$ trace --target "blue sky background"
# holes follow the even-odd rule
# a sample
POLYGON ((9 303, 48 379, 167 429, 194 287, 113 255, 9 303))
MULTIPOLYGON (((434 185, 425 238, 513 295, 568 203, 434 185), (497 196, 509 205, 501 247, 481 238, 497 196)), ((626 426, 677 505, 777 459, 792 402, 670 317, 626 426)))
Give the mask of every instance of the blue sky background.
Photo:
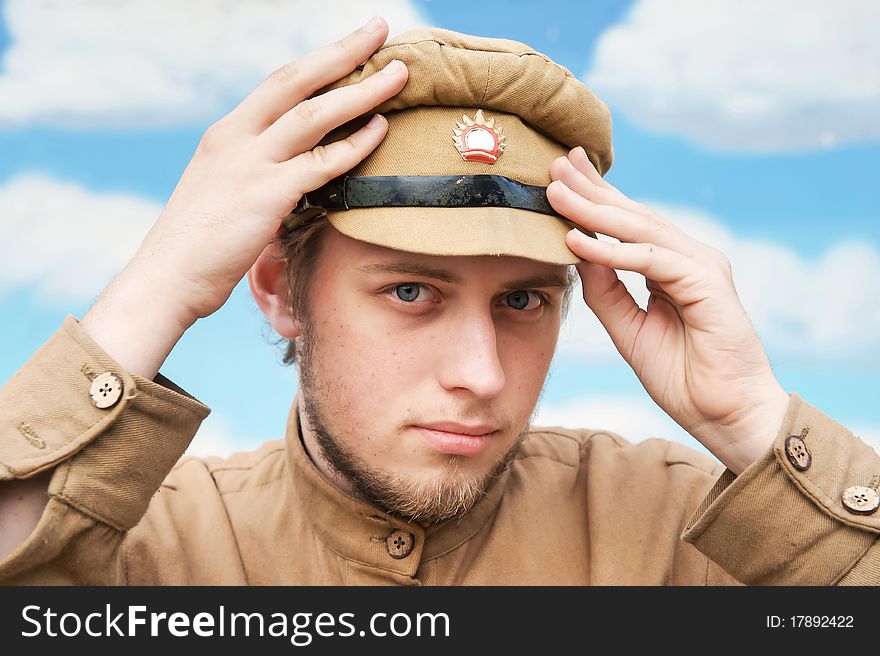
MULTIPOLYGON (((0 381, 12 375, 69 314, 81 317, 104 285, 124 263, 172 191, 206 127, 228 111, 271 70, 310 49, 334 39, 378 12, 390 21, 392 35, 421 24, 523 41, 567 67, 610 104, 614 120, 615 162, 607 178, 630 197, 652 204, 698 237, 727 246, 743 301, 766 345, 780 382, 880 446, 880 312, 875 305, 880 291, 880 49, 863 33, 880 18, 873 2, 828 3, 484 2, 242 2, 230 11, 228 3, 115 3, 0 0, 0 373, 0 381), (690 17, 686 34, 677 11, 690 17)), ((280 436, 296 384, 295 371, 278 366, 279 352, 245 285, 239 285, 226 307, 189 331, 161 371, 214 409, 194 450, 224 452, 280 436)), ((612 428, 635 440, 653 436, 693 441, 661 415, 585 309, 579 306, 572 317, 543 398, 542 422, 612 428)))

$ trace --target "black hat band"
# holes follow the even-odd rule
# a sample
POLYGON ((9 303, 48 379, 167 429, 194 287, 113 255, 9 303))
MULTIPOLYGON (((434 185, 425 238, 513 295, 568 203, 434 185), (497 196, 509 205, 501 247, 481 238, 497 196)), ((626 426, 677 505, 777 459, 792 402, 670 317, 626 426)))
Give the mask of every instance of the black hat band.
POLYGON ((505 207, 527 210, 562 218, 551 206, 547 200, 545 187, 524 184, 506 177, 497 175, 461 175, 457 176, 340 176, 316 190, 305 193, 291 213, 298 221, 316 217, 330 211, 341 211, 355 208, 378 207, 446 207, 450 208, 485 207, 505 207))

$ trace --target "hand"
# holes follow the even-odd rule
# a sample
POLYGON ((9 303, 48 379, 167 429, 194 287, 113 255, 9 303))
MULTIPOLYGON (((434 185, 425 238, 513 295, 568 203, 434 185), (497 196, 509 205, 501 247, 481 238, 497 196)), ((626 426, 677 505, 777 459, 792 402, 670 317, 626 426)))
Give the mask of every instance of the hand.
POLYGON ((729 260, 720 252, 689 236, 648 207, 631 200, 604 180, 594 168, 581 147, 552 163, 548 199, 556 210, 583 228, 618 239, 620 243, 597 240, 573 229, 565 238, 570 249, 585 261, 576 265, 582 282, 584 300, 602 323, 619 352, 634 370, 647 391, 663 410, 737 474, 759 457, 770 445, 781 426, 789 397, 776 380, 762 345, 736 294, 729 260), (615 268, 644 274, 650 294, 647 310, 641 310, 618 277, 615 268))
POLYGON ((399 92, 408 79, 405 64, 394 60, 381 72, 351 86, 335 89, 312 98, 313 93, 350 73, 386 41, 389 26, 379 17, 340 41, 313 52, 275 71, 230 113, 208 128, 167 204, 134 257, 82 321, 83 327, 100 346, 131 372, 152 378, 182 333, 197 320, 218 310, 278 231, 280 224, 304 193, 317 188, 356 165, 379 145, 387 132, 387 122, 380 115, 346 139, 322 146, 315 145, 331 130, 366 113, 399 92))
POLYGON ((173 272, 174 284, 163 288, 165 294, 175 293, 184 319, 195 321, 219 309, 271 239, 304 192, 313 190, 356 165, 382 141, 388 127, 381 115, 347 139, 324 146, 315 146, 331 130, 365 113, 400 91, 407 80, 406 66, 394 61, 383 72, 356 84, 309 99, 314 92, 351 72, 385 42, 388 27, 380 18, 369 29, 363 28, 274 72, 226 117, 209 127, 169 201, 136 258, 137 267, 173 272))

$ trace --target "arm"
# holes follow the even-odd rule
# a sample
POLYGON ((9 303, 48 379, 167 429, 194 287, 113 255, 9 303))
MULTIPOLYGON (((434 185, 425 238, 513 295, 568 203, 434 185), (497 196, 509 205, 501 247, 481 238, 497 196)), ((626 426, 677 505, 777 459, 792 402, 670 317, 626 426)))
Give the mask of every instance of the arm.
POLYGON ((567 237, 569 247, 585 261, 578 264, 585 300, 657 404, 728 467, 690 521, 684 537, 738 579, 748 583, 827 584, 842 581, 880 580, 880 560, 873 545, 880 530, 880 514, 854 514, 843 501, 843 492, 852 485, 868 486, 875 474, 880 474, 880 456, 846 429, 794 395, 787 394, 775 379, 762 345, 739 300, 728 260, 722 253, 690 237, 653 210, 630 199, 602 179, 580 148, 552 164, 548 199, 557 210, 584 228, 620 239, 620 243, 600 241, 573 229, 567 237), (641 310, 617 276, 615 268, 644 274, 651 297, 646 310, 641 310), (813 462, 800 461, 785 448, 788 435, 800 436, 804 429, 813 462))
MULTIPOLYGON (((132 260, 102 294, 78 327, 88 357, 104 363, 92 372, 114 371, 124 384, 123 400, 109 411, 68 407, 68 417, 52 406, 55 398, 82 400, 82 380, 77 379, 77 359, 70 335, 59 337, 56 356, 70 357, 69 370, 38 355, 0 391, 0 537, 0 559, 14 555, 55 502, 62 502, 58 471, 74 455, 100 451, 91 442, 116 430, 115 439, 125 442, 130 436, 124 431, 127 415, 155 392, 157 399, 166 393, 152 380, 179 339, 194 322, 218 310, 273 237, 300 197, 356 165, 382 141, 388 124, 379 116, 344 140, 317 147, 328 131, 364 114, 400 91, 407 79, 406 67, 398 62, 358 84, 311 97, 318 90, 352 71, 384 42, 388 28, 384 21, 376 18, 361 29, 274 72, 228 115, 207 129, 194 156, 163 211, 132 260), (35 434, 51 434, 51 439, 23 439, 22 422, 35 434)), ((179 403, 183 396, 173 391, 160 402, 179 403)), ((103 454, 115 463, 112 448, 103 454)), ((89 472, 83 472, 83 485, 88 485, 89 472)), ((160 415, 147 406, 140 411, 160 415)), ((108 463, 90 462, 94 468, 108 463)))
POLYGON ((855 485, 867 486, 880 469, 880 456, 848 430, 793 394, 785 419, 770 449, 738 476, 728 470, 722 474, 687 524, 682 537, 745 583, 763 585, 774 584, 797 585, 876 585, 880 578, 880 548, 876 542, 880 529, 880 514, 856 512, 842 501, 845 491, 855 485), (786 449, 786 440, 790 435, 803 436, 803 451, 786 449))
POLYGON ((42 496, 34 483, 29 493, 4 504, 4 511, 18 514, 20 509, 30 509, 29 524, 9 521, 6 514, 1 520, 14 537, 3 544, 7 552, 0 562, 0 583, 116 583, 121 577, 115 555, 126 531, 138 523, 157 488, 193 437, 208 408, 157 375, 155 382, 127 372, 89 338, 73 318, 68 318, 62 326, 0 390, 0 486, 14 480, 18 486, 42 477, 42 496), (103 387, 103 373, 112 372, 116 377, 113 393, 106 396, 95 391, 103 387))

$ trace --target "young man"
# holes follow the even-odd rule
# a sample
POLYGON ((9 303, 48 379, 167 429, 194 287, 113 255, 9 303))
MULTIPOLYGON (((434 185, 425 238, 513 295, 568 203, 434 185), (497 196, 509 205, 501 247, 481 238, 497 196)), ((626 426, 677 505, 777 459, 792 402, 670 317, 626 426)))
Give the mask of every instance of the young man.
POLYGON ((71 319, 2 390, 0 408, 0 583, 575 584, 862 583, 879 579, 877 488, 880 458, 852 434, 780 387, 736 294, 727 260, 602 180, 611 162, 610 120, 606 107, 566 70, 521 44, 432 30, 409 33, 383 47, 388 27, 379 18, 345 39, 275 72, 231 113, 208 130, 170 201, 135 257, 79 323, 71 319), (284 439, 226 461, 179 459, 208 409, 157 373, 185 329, 219 308, 246 272, 256 301, 300 366, 300 388, 284 439), (608 432, 529 428, 529 423, 552 358, 575 264, 586 300, 657 403, 719 458, 721 465, 676 444, 653 440, 633 445, 608 432), (642 272, 652 293, 647 312, 639 310, 613 269, 642 272), (593 231, 617 237, 620 244, 595 240, 593 231))

